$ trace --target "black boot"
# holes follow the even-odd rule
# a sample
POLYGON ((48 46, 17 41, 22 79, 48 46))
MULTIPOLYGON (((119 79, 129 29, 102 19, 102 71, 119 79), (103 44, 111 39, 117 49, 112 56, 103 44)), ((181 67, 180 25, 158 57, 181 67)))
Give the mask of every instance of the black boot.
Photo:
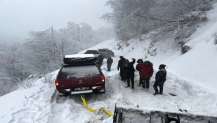
POLYGON ((152 95, 156 95, 159 94, 158 87, 158 85, 155 81, 155 85, 154 83, 153 87, 155 91, 156 92, 152 95))
POLYGON ((158 94, 160 93, 156 92, 153 94, 154 96, 158 94))

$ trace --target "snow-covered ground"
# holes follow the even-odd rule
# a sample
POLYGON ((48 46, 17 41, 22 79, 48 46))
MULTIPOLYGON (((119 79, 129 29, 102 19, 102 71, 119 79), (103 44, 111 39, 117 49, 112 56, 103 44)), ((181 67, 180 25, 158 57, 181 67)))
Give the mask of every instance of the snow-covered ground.
MULTIPOLYGON (((111 73, 106 71, 106 65, 102 65, 102 69, 107 79, 106 89, 107 88, 106 94, 98 94, 86 95, 86 98, 89 102, 89 106, 95 109, 99 109, 104 106, 107 110, 113 111, 116 103, 126 106, 135 108, 176 112, 179 112, 179 109, 185 109, 189 113, 214 116, 217 116, 217 92, 215 88, 217 84, 215 80, 217 80, 217 76, 214 75, 217 73, 217 48, 214 44, 214 36, 217 32, 217 8, 217 4, 208 14, 209 19, 208 23, 200 27, 189 39, 190 40, 189 45, 193 48, 189 52, 182 56, 177 50, 171 50, 173 46, 168 38, 163 44, 159 43, 152 46, 150 37, 151 33, 142 38, 147 41, 132 40, 128 42, 121 42, 112 40, 106 41, 89 49, 107 48, 113 50, 115 53, 114 62, 111 73), (130 59, 131 58, 146 58, 152 61, 156 70, 161 63, 167 64, 168 74, 168 78, 165 85, 164 95, 160 96, 153 96, 153 89, 146 90, 138 86, 138 73, 136 73, 136 77, 135 90, 125 87, 126 83, 120 82, 117 69, 117 64, 120 54, 130 59), (146 55, 150 51, 153 56, 146 55), (172 93, 178 96, 172 96, 168 93, 172 93)), ((40 78, 35 78, 24 82, 23 86, 19 89, 0 98, 0 122, 3 123, 100 123, 104 122, 111 123, 112 119, 102 112, 98 111, 93 114, 83 107, 82 102, 79 96, 70 96, 66 97, 58 96, 55 90, 54 82, 57 72, 56 71, 40 78)), ((154 81, 154 75, 151 82, 152 86, 154 81)))
MULTIPOLYGON (((133 108, 138 108, 142 109, 168 111, 179 112, 179 109, 184 109, 188 111, 188 113, 216 116, 217 112, 217 99, 216 95, 210 93, 196 85, 192 84, 187 81, 182 80, 171 73, 169 73, 168 78, 165 89, 165 94, 162 96, 153 96, 153 89, 145 90, 138 86, 138 74, 136 77, 135 90, 131 90, 130 88, 126 88, 124 83, 119 80, 118 72, 116 70, 116 65, 114 65, 111 72, 106 72, 104 65, 103 70, 107 78, 107 90, 106 94, 88 95, 86 97, 89 102, 90 107, 97 109, 104 107, 112 112, 116 103, 133 108), (178 95, 176 96, 172 96, 168 94, 171 93, 178 95)), ((53 82, 57 73, 58 72, 54 72, 45 76, 45 78, 37 79, 30 84, 23 88, 4 96, 0 98, 1 109, 0 116, 0 121, 6 123, 72 123, 100 123, 104 122, 111 123, 112 119, 106 115, 101 112, 92 113, 85 109, 82 105, 81 100, 79 96, 62 97, 55 94, 55 88, 53 82)), ((153 79, 151 82, 153 83, 153 79)))
POLYGON ((31 80, 33 81, 26 81, 26 82, 21 88, 16 91, 10 93, 0 98, 1 109, 0 116, 0 122, 3 123, 34 123, 38 122, 39 123, 43 123, 47 121, 47 116, 50 115, 50 99, 54 90, 54 88, 49 84, 47 83, 51 83, 51 80, 57 72, 54 72, 46 76, 46 78, 37 78, 31 80))

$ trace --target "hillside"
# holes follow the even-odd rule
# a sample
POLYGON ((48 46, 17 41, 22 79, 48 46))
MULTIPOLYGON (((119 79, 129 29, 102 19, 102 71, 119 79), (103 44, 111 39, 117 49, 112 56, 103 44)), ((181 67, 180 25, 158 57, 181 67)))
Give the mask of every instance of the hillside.
POLYGON ((217 73, 217 57, 216 52, 217 54, 217 48, 215 43, 216 39, 217 29, 217 18, 216 11, 217 13, 217 8, 216 4, 213 10, 212 10, 208 13, 209 21, 209 22, 202 26, 190 37, 190 41, 188 45, 192 47, 191 51, 184 55, 179 57, 170 63, 171 69, 172 67, 171 72, 172 71, 181 77, 194 82, 201 85, 202 86, 215 93, 217 93, 216 87, 217 85, 216 81, 217 77, 215 74, 217 73))

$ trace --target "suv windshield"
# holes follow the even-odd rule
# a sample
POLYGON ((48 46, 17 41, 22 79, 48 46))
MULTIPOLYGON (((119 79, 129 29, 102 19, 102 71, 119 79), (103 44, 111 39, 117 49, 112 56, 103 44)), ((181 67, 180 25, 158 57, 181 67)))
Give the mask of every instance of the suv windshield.
POLYGON ((92 66, 71 66, 63 67, 60 73, 62 75, 60 75, 62 79, 78 78, 83 77, 93 76, 99 74, 100 74, 96 66, 94 65, 90 65, 92 66))

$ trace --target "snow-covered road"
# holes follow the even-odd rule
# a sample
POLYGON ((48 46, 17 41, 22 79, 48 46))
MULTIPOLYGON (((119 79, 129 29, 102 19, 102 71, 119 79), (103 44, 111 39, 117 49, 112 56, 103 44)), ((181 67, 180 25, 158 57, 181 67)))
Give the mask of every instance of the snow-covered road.
MULTIPOLYGON (((198 86, 193 84, 190 82, 182 80, 171 73, 168 74, 168 79, 165 86, 165 94, 161 96, 153 96, 153 91, 152 86, 148 91, 138 86, 138 72, 136 78, 135 89, 126 88, 126 84, 119 80, 118 72, 116 69, 116 62, 112 67, 112 71, 108 73, 105 69, 105 64, 102 68, 107 78, 107 82, 106 87, 107 89, 106 94, 97 94, 85 95, 88 101, 90 106, 96 109, 103 107, 111 111, 113 111, 116 103, 126 106, 135 108, 166 111, 177 112, 181 109, 185 110, 189 113, 210 115, 213 116, 217 116, 217 95, 212 94, 198 86), (172 96, 168 93, 172 93, 178 96, 172 96)), ((54 83, 53 82, 56 76, 57 72, 53 72, 53 73, 46 75, 46 77, 34 81, 32 85, 27 88, 20 89, 11 93, 0 98, 1 109, 0 116, 0 122, 7 123, 73 123, 100 123, 104 122, 110 118, 101 112, 92 113, 87 110, 82 106, 82 102, 79 96, 74 96, 62 97, 58 96, 54 93, 55 91, 54 83)), ((114 60, 115 61, 119 60, 117 56, 114 60)), ((153 85, 153 78, 151 82, 153 85)))

